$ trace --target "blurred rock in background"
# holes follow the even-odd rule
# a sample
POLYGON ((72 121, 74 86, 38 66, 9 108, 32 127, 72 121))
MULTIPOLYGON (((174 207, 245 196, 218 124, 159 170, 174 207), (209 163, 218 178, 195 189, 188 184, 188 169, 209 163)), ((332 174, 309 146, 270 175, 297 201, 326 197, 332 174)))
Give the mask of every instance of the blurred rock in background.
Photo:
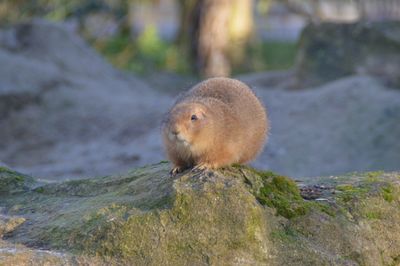
POLYGON ((99 175, 131 168, 136 165, 157 161, 163 158, 158 132, 161 116, 171 101, 169 97, 156 94, 154 90, 135 77, 116 70, 107 63, 75 34, 58 25, 41 20, 35 20, 31 23, 24 23, 2 32, 3 41, 0 45, 0 108, 1 112, 0 121, 0 140, 1 159, 24 172, 57 178, 83 176, 89 173, 99 175))
POLYGON ((346 76, 357 74, 367 74, 372 75, 380 79, 389 86, 400 88, 400 21, 393 21, 389 22, 362 22, 350 24, 325 23, 317 25, 309 25, 303 32, 299 44, 299 49, 296 68, 298 82, 298 86, 311 86, 318 85, 346 76))
MULTIPOLYGON (((152 88, 135 76, 114 69, 76 35, 61 25, 38 20, 28 23, 21 24, 1 32, 0 56, 2 64, 0 68, 0 141, 0 160, 19 171, 47 178, 77 178, 89 175, 103 175, 125 171, 136 166, 157 162, 164 158, 159 133, 160 121, 178 92, 193 85, 193 81, 180 81, 180 85, 169 92, 152 88)), ((274 170, 294 177, 335 174, 351 171, 392 170, 398 168, 400 149, 398 138, 400 131, 400 102, 399 91, 388 88, 379 80, 369 76, 353 76, 331 82, 310 90, 293 91, 286 89, 294 72, 283 72, 251 74, 239 77, 251 85, 267 106, 271 121, 272 128, 269 142, 264 152, 254 164, 260 168, 274 170)), ((173 88, 179 78, 163 78, 163 86, 173 88)))

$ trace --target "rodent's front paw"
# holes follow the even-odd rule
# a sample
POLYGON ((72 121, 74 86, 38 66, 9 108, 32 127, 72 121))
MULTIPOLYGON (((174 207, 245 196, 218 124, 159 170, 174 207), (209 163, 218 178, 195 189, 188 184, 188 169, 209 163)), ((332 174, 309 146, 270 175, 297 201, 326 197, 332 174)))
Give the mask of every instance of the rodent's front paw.
POLYGON ((193 167, 191 171, 194 172, 201 172, 207 170, 209 168, 208 165, 204 164, 200 164, 196 165, 195 167, 193 167))
POLYGON ((174 176, 178 174, 179 173, 183 172, 183 168, 181 167, 173 167, 175 168, 171 169, 170 174, 172 176, 174 176))

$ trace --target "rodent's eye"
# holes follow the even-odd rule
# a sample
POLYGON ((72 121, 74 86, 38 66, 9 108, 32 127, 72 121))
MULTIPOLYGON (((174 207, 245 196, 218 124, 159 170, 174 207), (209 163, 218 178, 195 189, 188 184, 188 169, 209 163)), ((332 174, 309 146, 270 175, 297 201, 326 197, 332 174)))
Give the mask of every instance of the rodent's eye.
POLYGON ((198 120, 198 118, 194 113, 191 117, 192 122, 193 121, 198 120))

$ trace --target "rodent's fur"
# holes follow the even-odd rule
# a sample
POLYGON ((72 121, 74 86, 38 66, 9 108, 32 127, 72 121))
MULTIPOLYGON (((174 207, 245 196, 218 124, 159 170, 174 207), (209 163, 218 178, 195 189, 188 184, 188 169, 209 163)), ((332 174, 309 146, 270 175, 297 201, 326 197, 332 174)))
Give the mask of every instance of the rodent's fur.
POLYGON ((180 97, 165 117, 162 127, 162 135, 167 154, 174 166, 171 173, 176 173, 190 167, 207 168, 213 169, 237 163, 246 163, 254 159, 261 151, 266 140, 269 125, 265 108, 247 85, 237 80, 228 78, 211 78, 198 84, 180 97))

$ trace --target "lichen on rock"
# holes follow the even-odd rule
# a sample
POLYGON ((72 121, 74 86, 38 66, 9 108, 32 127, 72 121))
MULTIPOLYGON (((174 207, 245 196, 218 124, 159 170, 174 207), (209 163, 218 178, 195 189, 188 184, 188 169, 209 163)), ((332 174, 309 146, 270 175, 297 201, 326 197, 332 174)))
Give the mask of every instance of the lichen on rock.
MULTIPOLYGON (((300 185, 289 178, 270 172, 263 172, 244 166, 227 167, 216 171, 186 172, 174 178, 168 176, 169 164, 165 162, 136 169, 124 175, 99 177, 88 179, 35 185, 16 190, 14 185, 8 187, 13 193, 6 192, 0 193, 2 213, 11 217, 21 217, 25 220, 3 235, 6 242, 64 253, 66 257, 96 264, 174 265, 396 265, 400 251, 400 201, 399 197, 400 177, 398 173, 355 173, 344 176, 307 179, 300 185), (323 188, 318 198, 304 201, 302 192, 308 187, 323 188)), ((2 171, 2 179, 12 179, 15 173, 11 171, 2 171)), ((0 264, 3 257, 0 249, 0 264)))

